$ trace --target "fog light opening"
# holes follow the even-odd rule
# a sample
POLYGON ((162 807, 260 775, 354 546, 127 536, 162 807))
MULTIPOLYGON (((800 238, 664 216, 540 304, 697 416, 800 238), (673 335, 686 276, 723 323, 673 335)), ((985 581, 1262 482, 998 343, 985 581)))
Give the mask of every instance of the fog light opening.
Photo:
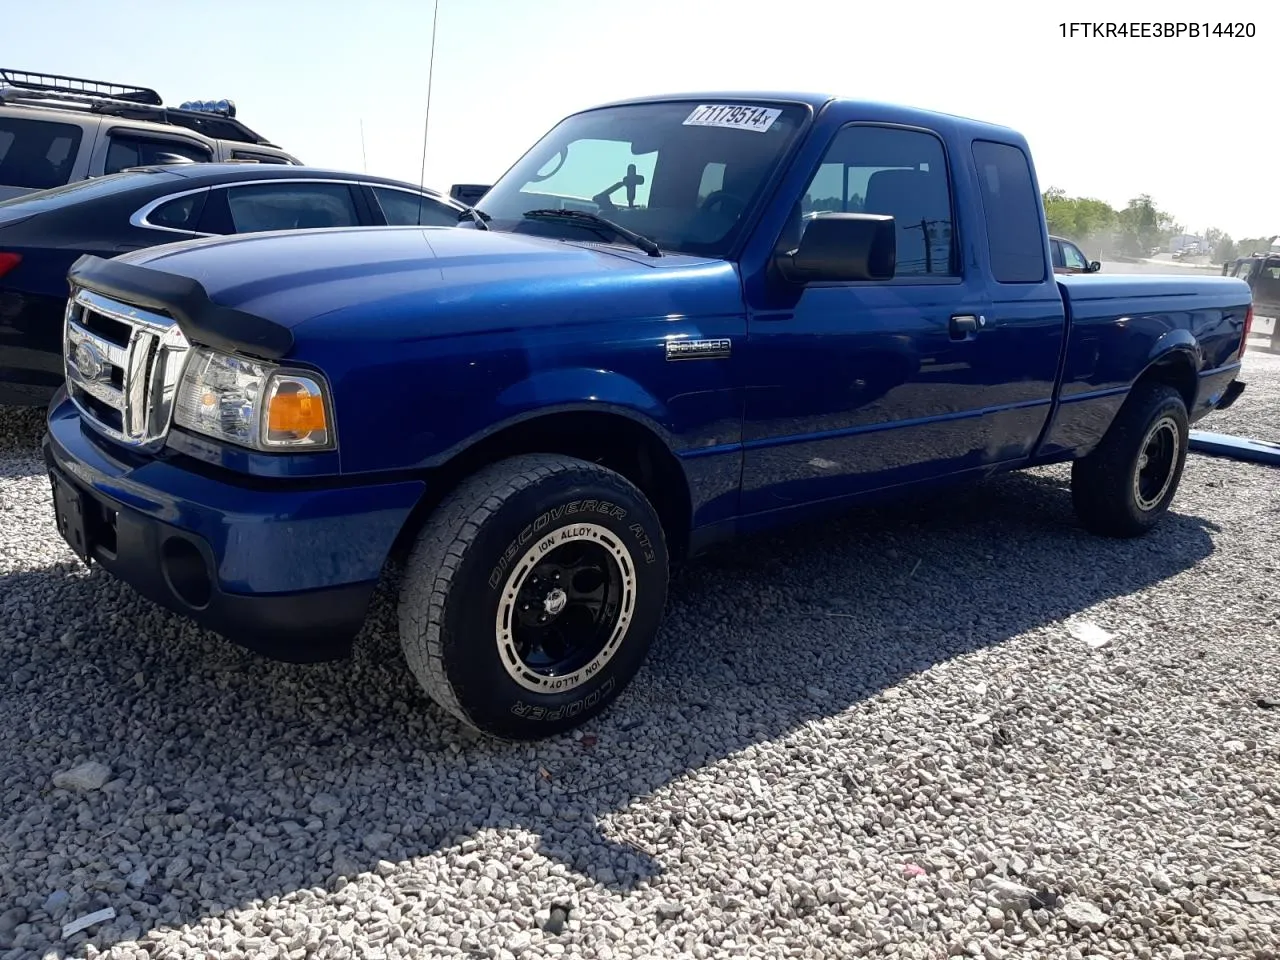
POLYGON ((204 558, 192 543, 179 537, 170 537, 164 541, 161 550, 162 567, 168 586, 187 605, 196 610, 204 609, 211 599, 212 583, 204 558))

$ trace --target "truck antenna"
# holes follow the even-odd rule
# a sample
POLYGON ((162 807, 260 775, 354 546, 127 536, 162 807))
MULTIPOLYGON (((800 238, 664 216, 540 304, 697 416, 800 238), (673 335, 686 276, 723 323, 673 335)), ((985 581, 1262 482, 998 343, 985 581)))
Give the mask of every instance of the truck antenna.
MULTIPOLYGON (((439 0, 434 0, 433 7, 433 16, 429 57, 427 99, 424 117, 424 125, 422 154, 420 174, 420 189, 425 189, 425 165, 431 96, 433 80, 434 53, 436 37, 436 29, 439 7, 439 0)), ((419 211, 419 225, 421 225, 421 205, 419 211)))
POLYGON ((363 118, 360 118, 360 129, 362 153, 363 172, 367 174, 368 173, 367 162, 367 154, 365 144, 365 138, 363 122, 363 118))

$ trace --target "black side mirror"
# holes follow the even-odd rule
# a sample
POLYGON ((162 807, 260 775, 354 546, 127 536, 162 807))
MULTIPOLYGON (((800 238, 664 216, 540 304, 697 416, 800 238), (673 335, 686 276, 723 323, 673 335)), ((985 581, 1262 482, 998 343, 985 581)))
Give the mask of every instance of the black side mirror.
POLYGON ((1089 262, 1087 272, 1094 273, 1101 271, 1101 262, 1096 260, 1089 262))
POLYGON ((490 185, 476 184, 452 184, 449 195, 454 199, 468 206, 472 206, 483 197, 486 192, 490 189, 490 185))
POLYGON ((894 276, 896 268, 896 234, 894 218, 888 215, 853 213, 824 213, 812 218, 805 229, 798 250, 779 254, 779 269, 789 279, 800 283, 828 281, 888 280, 894 276))

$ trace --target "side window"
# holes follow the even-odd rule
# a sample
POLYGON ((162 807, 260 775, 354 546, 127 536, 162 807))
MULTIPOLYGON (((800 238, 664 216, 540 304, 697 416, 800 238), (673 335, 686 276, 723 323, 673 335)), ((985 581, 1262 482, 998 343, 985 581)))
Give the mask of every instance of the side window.
POLYGON ((159 205, 146 216, 147 222, 153 226, 194 232, 197 228, 207 192, 203 191, 172 199, 159 205))
POLYGON ((458 212, 449 207, 429 198, 402 190, 378 187, 371 187, 388 225, 456 226, 458 222, 458 212))
POLYGON ((800 232, 812 217, 822 212, 862 212, 893 215, 897 230, 897 277, 958 276, 953 240, 952 198, 944 148, 938 136, 922 131, 853 124, 838 132, 806 190, 800 205, 800 232))
POLYGON ((244 233, 275 230, 354 226, 359 225, 359 219, 350 188, 342 183, 291 183, 284 182, 233 187, 225 191, 232 225, 235 233, 244 233))
POLYGON ((1055 268, 1066 266, 1063 253, 1064 247, 1061 241, 1054 239, 1050 239, 1050 248, 1052 264, 1055 268))
POLYGON ((1062 245, 1065 266, 1069 268, 1082 270, 1087 269, 1088 264, 1081 251, 1072 243, 1064 242, 1062 245))
POLYGON ((984 212, 993 277, 1000 283, 1039 283, 1045 279, 1044 236, 1039 215, 1043 203, 1035 190, 1028 159, 1021 149, 1010 144, 975 140, 972 149, 984 212))
POLYGON ((69 181, 82 138, 82 129, 76 125, 13 117, 0 117, 0 185, 37 189, 45 189, 64 185, 69 181))
POLYGON ((700 206, 712 193, 724 189, 724 180, 726 168, 726 163, 716 161, 708 163, 704 167, 697 195, 697 201, 700 206))
POLYGON ((213 154, 206 148, 193 142, 173 139, 145 137, 125 132, 111 134, 104 173, 111 174, 129 167, 179 162, 210 162, 213 154))

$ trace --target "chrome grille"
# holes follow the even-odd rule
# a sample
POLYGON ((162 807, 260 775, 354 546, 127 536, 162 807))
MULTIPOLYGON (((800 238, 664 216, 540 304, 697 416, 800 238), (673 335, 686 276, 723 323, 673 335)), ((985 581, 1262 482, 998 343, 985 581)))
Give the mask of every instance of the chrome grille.
POLYGON ((100 431, 124 444, 145 449, 161 445, 170 427, 175 395, 190 345, 175 322, 170 318, 105 298, 91 291, 81 290, 69 301, 65 316, 64 369, 69 395, 84 418, 100 431))

